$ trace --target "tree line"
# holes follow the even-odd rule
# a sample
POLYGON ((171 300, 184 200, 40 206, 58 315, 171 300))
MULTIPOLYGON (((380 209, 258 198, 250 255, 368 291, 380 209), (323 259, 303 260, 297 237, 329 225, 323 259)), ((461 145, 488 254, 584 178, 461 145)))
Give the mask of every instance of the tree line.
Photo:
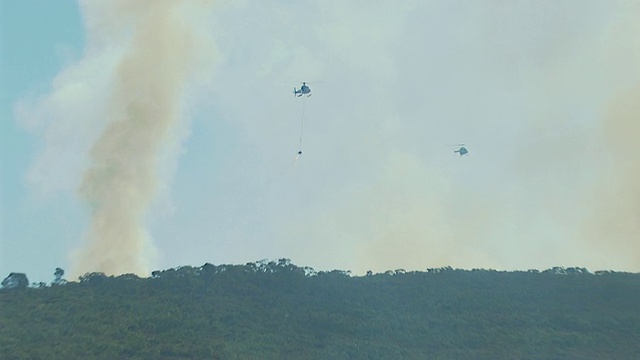
POLYGON ((3 283, 0 292, 0 353, 3 359, 411 359, 571 359, 640 358, 640 304, 640 274, 604 271, 592 273, 583 268, 561 268, 510 272, 478 269, 466 270, 447 267, 417 271, 393 270, 356 277, 344 270, 323 271, 297 266, 286 258, 273 261, 260 261, 239 265, 217 265, 187 266, 155 271, 146 279, 134 275, 108 276, 102 273, 88 273, 73 281, 65 281, 63 269, 55 269, 53 282, 42 286, 22 281, 18 287, 5 286, 21 276, 3 283))

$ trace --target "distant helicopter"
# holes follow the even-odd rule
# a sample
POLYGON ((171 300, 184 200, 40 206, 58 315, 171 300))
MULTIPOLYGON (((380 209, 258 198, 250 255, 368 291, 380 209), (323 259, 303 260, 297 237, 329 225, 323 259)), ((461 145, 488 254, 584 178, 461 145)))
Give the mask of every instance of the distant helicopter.
POLYGON ((302 82, 302 85, 300 89, 296 90, 295 86, 293 92, 297 97, 301 97, 303 95, 307 95, 307 97, 311 96, 311 90, 306 84, 306 82, 302 82))
POLYGON ((469 153, 468 149, 465 146, 465 144, 458 144, 454 145, 449 145, 451 146, 460 147, 456 150, 454 150, 454 153, 458 153, 461 156, 465 155, 469 153))

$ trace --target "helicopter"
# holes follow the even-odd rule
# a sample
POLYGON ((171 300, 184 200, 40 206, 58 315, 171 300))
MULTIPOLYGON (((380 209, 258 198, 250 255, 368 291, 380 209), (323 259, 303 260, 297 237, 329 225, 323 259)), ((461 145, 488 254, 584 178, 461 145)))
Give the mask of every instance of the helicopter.
POLYGON ((306 84, 306 82, 302 82, 302 85, 300 89, 296 90, 295 86, 293 92, 297 97, 301 97, 303 95, 307 95, 307 97, 311 96, 311 90, 306 84))
POLYGON ((449 145, 451 146, 460 147, 456 150, 454 150, 454 153, 458 153, 461 156, 465 155, 469 153, 468 149, 465 146, 465 144, 458 144, 454 145, 449 145))

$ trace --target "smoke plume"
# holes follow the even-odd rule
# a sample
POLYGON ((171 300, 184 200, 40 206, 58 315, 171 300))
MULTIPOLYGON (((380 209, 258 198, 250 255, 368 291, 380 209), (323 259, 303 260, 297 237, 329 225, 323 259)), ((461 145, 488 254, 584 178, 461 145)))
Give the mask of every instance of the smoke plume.
MULTIPOLYGON (((159 187, 158 170, 161 151, 168 141, 174 141, 177 123, 182 121, 181 116, 185 87, 197 56, 199 41, 194 27, 189 24, 182 2, 166 0, 155 1, 119 1, 106 3, 83 2, 89 32, 88 41, 102 42, 106 50, 110 45, 121 46, 123 38, 130 41, 115 63, 106 108, 104 130, 90 148, 90 164, 82 176, 79 192, 80 196, 89 203, 91 214, 90 227, 87 233, 88 245, 74 255, 74 272, 79 273, 87 271, 100 271, 109 274, 132 273, 147 275, 154 248, 144 225, 145 214, 159 187), (121 36, 111 37, 105 35, 109 30, 122 32, 121 36)), ((202 1, 199 6, 207 5, 202 1)))

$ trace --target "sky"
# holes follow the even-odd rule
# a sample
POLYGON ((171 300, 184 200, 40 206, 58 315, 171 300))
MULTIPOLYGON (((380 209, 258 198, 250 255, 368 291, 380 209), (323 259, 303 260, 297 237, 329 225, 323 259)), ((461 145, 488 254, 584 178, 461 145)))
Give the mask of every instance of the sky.
POLYGON ((186 265, 242 263, 264 259, 289 258, 296 264, 321 270, 342 269, 358 274, 396 269, 417 270, 445 266, 508 270, 572 266, 640 272, 640 26, 638 1, 498 1, 278 0, 114 2, 29 0, 0 2, 0 274, 26 272, 31 281, 52 281, 55 267, 66 269, 71 276, 93 271, 147 275, 153 270, 186 265), (291 91, 307 80, 313 96, 296 98, 291 91), (460 158, 449 144, 464 143, 471 153, 460 158))

